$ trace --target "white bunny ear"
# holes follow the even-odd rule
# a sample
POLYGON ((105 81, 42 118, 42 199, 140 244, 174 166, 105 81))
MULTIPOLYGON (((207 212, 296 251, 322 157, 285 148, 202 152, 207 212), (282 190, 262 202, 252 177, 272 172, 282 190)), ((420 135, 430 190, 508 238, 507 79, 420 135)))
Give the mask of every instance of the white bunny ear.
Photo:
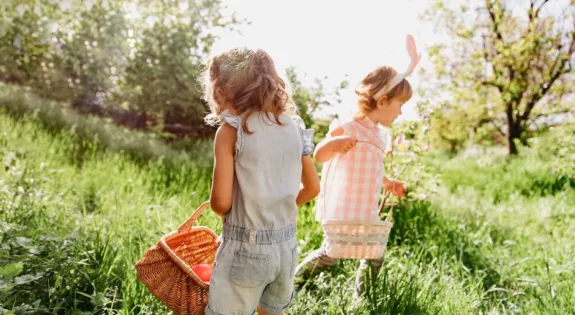
POLYGON ((406 72, 405 71, 405 76, 410 76, 419 62, 421 56, 422 55, 418 54, 416 46, 415 41, 412 35, 408 35, 407 38, 407 43, 406 43, 408 55, 409 55, 411 59, 410 64, 406 72))
POLYGON ((410 63, 407 69, 404 73, 400 73, 395 76, 390 82, 377 92, 374 96, 376 100, 380 98, 387 93, 403 80, 403 79, 412 74, 418 63, 421 58, 421 54, 418 54, 414 38, 410 33, 406 40, 406 46, 408 54, 411 58, 410 63))
POLYGON ((410 33, 409 35, 407 35, 406 43, 406 47, 408 52, 408 54, 412 59, 418 55, 416 46, 414 38, 410 33))

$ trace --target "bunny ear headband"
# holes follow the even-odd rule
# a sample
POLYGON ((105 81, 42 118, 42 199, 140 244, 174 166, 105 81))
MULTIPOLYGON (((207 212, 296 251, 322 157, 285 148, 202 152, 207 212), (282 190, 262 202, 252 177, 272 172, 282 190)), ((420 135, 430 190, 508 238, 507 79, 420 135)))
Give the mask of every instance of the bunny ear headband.
POLYGON ((420 60, 421 56, 420 54, 418 55, 414 39, 412 35, 408 35, 406 44, 407 48, 408 55, 410 56, 411 60, 410 64, 408 68, 404 73, 400 73, 393 77, 391 81, 382 88, 373 96, 377 100, 390 91, 396 86, 404 79, 410 75, 411 75, 420 60))

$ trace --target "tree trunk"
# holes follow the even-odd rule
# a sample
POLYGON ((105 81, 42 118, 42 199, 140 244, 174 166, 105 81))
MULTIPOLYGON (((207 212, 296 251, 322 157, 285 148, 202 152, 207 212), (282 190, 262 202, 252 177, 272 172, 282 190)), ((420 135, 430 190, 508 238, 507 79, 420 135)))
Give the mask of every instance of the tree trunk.
POLYGON ((516 144, 514 140, 516 139, 513 134, 512 132, 508 132, 508 152, 510 156, 514 156, 518 155, 518 150, 516 144))
POLYGON ((521 127, 520 122, 514 119, 513 110, 516 107, 517 103, 511 103, 507 105, 506 112, 508 127, 507 133, 508 143, 508 153, 510 156, 514 156, 518 155, 518 149, 514 139, 519 139, 521 135, 521 127))
POLYGON ((508 136, 508 143, 509 155, 514 156, 518 155, 518 149, 515 140, 520 140, 523 131, 521 125, 517 122, 515 122, 509 125, 508 136))
POLYGON ((453 141, 454 142, 450 142, 450 152, 452 153, 456 153, 457 151, 457 142, 453 141))

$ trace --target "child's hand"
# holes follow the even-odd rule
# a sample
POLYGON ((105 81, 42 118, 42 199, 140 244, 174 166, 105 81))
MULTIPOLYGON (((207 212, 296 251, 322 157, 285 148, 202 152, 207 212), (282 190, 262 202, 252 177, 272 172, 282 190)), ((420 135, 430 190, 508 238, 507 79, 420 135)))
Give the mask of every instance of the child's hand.
POLYGON ((390 192, 395 196, 398 197, 402 197, 404 196, 406 192, 405 183, 394 179, 386 179, 388 180, 384 180, 384 189, 390 192))
POLYGON ((341 135, 343 136, 337 136, 332 139, 334 147, 334 151, 341 154, 345 154, 350 150, 355 147, 356 143, 357 145, 357 140, 350 137, 346 135, 341 135))

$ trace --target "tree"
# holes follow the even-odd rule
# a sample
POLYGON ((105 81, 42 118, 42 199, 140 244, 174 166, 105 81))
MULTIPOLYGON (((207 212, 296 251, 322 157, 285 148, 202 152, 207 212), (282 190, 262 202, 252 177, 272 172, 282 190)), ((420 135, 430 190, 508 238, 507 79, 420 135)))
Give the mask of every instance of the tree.
POLYGON ((462 148, 465 142, 469 137, 469 132, 466 127, 467 123, 467 118, 464 111, 458 107, 446 105, 439 110, 433 112, 432 121, 429 132, 430 141, 435 149, 446 150, 452 153, 456 152, 462 148))
POLYGON ((66 102, 76 109, 86 112, 112 116, 117 123, 137 128, 142 128, 169 129, 179 134, 204 135, 213 129, 204 125, 202 117, 206 112, 200 96, 197 80, 198 75, 215 39, 214 30, 225 27, 230 28, 238 22, 233 15, 229 17, 223 16, 221 0, 204 1, 200 0, 181 1, 177 0, 63 0, 59 1, 25 0, 0 0, 0 81, 29 86, 42 97, 66 102), (165 123, 172 124, 167 128, 165 123))
POLYGON ((462 105, 465 111, 472 109, 480 114, 474 115, 470 125, 478 128, 486 125, 507 137, 509 155, 516 155, 518 151, 516 140, 527 145, 527 140, 541 122, 573 110, 567 104, 568 97, 573 95, 572 87, 575 83, 575 77, 572 66, 575 55, 575 0, 560 1, 540 0, 523 1, 521 6, 517 1, 479 0, 464 4, 457 4, 453 1, 439 0, 425 14, 426 19, 435 23, 439 31, 444 31, 449 37, 448 43, 434 45, 430 50, 430 55, 435 71, 432 75, 439 84, 439 89, 451 104, 462 105))
POLYGON ((42 58, 52 51, 49 31, 50 27, 50 19, 43 19, 43 15, 58 14, 57 6, 50 4, 44 4, 37 1, 28 1, 21 3, 15 0, 8 0, 7 2, 1 1, 0 6, 0 78, 6 82, 18 84, 28 84, 43 79, 42 70, 42 58))
POLYGON ((133 21, 134 29, 130 34, 129 40, 133 42, 133 49, 130 53, 123 86, 135 92, 135 99, 130 100, 130 107, 134 107, 145 121, 148 114, 157 114, 170 123, 180 123, 182 118, 203 127, 203 117, 206 113, 197 81, 204 62, 215 39, 212 31, 216 28, 225 27, 237 22, 233 16, 228 22, 222 15, 220 1, 195 1, 190 4, 175 0, 163 0, 150 3, 140 0, 139 7, 142 16, 133 21))
POLYGON ((130 26, 126 18, 126 13, 123 9, 124 1, 108 1, 104 5, 103 1, 94 1, 87 4, 72 3, 81 6, 65 15, 58 22, 61 26, 59 31, 54 33, 54 38, 58 43, 55 47, 55 55, 45 57, 54 61, 57 66, 55 67, 54 80, 64 80, 73 90, 72 107, 88 113, 100 113, 112 106, 105 103, 112 91, 118 90, 118 81, 126 62, 126 55, 129 50, 126 34, 130 26))

